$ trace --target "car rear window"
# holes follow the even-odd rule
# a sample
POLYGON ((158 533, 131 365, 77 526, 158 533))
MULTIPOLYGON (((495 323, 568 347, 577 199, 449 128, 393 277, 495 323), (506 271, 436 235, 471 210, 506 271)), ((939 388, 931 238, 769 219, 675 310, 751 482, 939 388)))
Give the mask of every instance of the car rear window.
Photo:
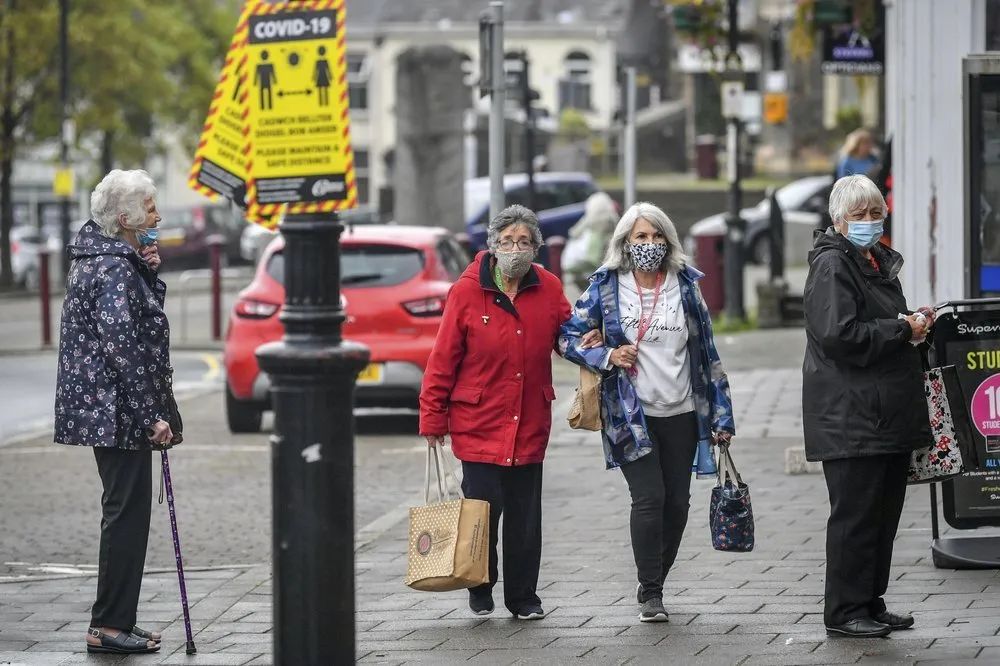
MULTIPOLYGON (((391 245, 353 245, 341 247, 341 286, 358 287, 393 286, 410 280, 422 270, 425 264, 425 257, 423 252, 414 248, 391 245)), ((268 275, 277 282, 283 284, 284 276, 284 260, 283 253, 277 252, 271 255, 266 268, 268 275)))

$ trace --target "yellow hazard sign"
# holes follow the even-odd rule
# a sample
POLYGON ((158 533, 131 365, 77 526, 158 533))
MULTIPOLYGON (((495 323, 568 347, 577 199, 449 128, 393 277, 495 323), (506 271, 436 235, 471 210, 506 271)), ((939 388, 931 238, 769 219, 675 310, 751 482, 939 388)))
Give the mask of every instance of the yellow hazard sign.
POLYGON ((241 206, 245 205, 246 182, 247 144, 245 124, 247 112, 246 59, 247 24, 251 15, 258 4, 258 0, 251 0, 245 4, 229 47, 201 134, 189 178, 189 186, 214 200, 219 194, 227 197, 241 206))
POLYGON ((786 122, 788 115, 788 93, 765 93, 763 100, 763 114, 765 122, 769 124, 780 124, 786 122))
POLYGON ((248 218, 255 220, 270 218, 285 203, 291 213, 338 210, 355 206, 357 197, 349 125, 349 108, 346 75, 344 0, 305 0, 274 5, 258 4, 248 20, 246 51, 248 183, 248 218))

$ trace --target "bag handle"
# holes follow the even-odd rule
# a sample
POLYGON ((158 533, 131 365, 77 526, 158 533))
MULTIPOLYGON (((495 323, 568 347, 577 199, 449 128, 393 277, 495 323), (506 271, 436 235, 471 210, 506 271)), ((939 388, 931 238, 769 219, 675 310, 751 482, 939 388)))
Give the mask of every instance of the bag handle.
POLYGON ((465 499, 458 481, 453 463, 449 460, 447 455, 440 452, 438 446, 428 446, 425 473, 425 485, 424 500, 425 504, 430 504, 432 458, 433 458, 437 488, 438 502, 444 502, 452 499, 452 491, 448 479, 449 474, 455 482, 455 493, 458 499, 465 499), (442 457, 446 462, 442 463, 442 457))
POLYGON ((729 443, 723 444, 723 449, 730 471, 735 478, 738 486, 743 484, 742 478, 731 455, 729 443))

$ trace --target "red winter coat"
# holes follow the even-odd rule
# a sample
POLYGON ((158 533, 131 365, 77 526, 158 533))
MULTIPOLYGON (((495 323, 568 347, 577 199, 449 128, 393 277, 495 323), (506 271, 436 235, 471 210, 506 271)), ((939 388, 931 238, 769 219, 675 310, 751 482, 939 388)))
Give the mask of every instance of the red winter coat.
POLYGON ((522 279, 514 304, 495 286, 489 252, 481 252, 449 291, 439 332, 425 370, 420 398, 420 433, 424 435, 450 435, 454 454, 460 460, 510 466, 542 462, 550 433, 552 401, 556 398, 552 384, 551 358, 562 323, 570 318, 571 309, 558 278, 535 264, 522 279))

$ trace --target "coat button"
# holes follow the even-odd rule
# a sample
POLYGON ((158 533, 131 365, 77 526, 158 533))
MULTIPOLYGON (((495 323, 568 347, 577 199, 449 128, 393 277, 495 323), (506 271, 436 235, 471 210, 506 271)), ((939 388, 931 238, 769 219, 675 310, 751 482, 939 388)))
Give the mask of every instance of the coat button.
POLYGON ((498 303, 500 303, 500 298, 496 298, 495 302, 498 303))
POLYGON ((520 460, 515 458, 514 461, 516 463, 520 462, 518 461, 520 460))
POLYGON ((513 418, 514 421, 518 421, 519 418, 516 414, 513 418))
POLYGON ((517 372, 516 375, 519 379, 522 375, 522 373, 521 372, 517 372))
POLYGON ((506 460, 507 463, 510 463, 511 461, 510 457, 509 459, 508 457, 506 460))
POLYGON ((519 328, 516 332, 519 336, 522 332, 519 328))

